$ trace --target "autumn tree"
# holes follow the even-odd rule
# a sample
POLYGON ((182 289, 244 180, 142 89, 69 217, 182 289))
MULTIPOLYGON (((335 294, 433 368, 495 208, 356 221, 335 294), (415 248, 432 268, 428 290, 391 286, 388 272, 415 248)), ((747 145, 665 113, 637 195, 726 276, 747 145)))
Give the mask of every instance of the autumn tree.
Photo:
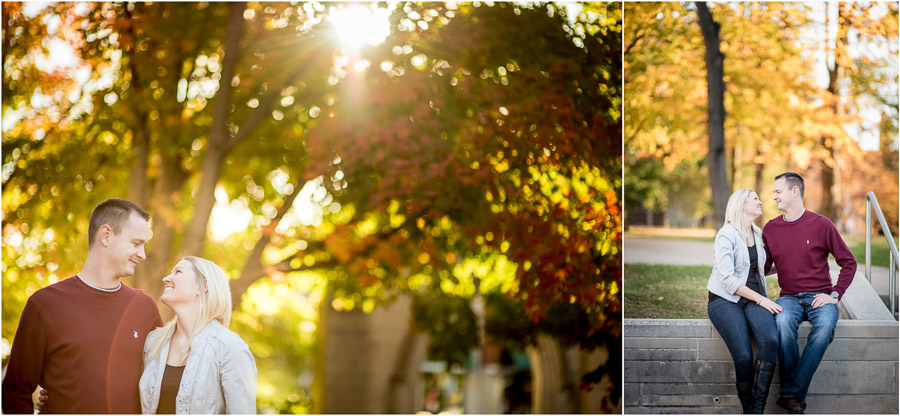
MULTIPOLYGON (((56 4, 28 16, 19 3, 4 3, 4 137, 3 142, 4 338, 10 339, 25 298, 42 286, 74 274, 86 249, 85 234, 90 208, 105 198, 126 195, 153 211, 153 240, 132 284, 156 296, 161 288, 159 279, 181 254, 200 254, 221 264, 231 277, 238 330, 249 337, 267 380, 310 353, 310 333, 296 330, 296 320, 310 319, 308 311, 278 312, 248 292, 288 305, 299 290, 307 297, 320 280, 348 307, 369 310, 404 292, 422 297, 471 296, 472 274, 458 275, 475 264, 506 264, 486 273, 495 279, 481 287, 530 322, 526 327, 562 335, 569 344, 620 351, 620 245, 621 23, 621 5, 591 4, 572 14, 557 6, 402 4, 390 6, 390 34, 380 45, 355 51, 338 44, 329 15, 343 6, 314 3, 138 3, 56 4), (48 70, 37 65, 48 42, 67 42, 77 64, 48 70), (228 234, 210 225, 217 211, 230 207, 251 215, 246 224, 228 234), (525 24, 540 30, 523 40, 518 28, 525 24), (572 319, 585 324, 570 332, 572 319)), ((616 376, 620 360, 614 359, 584 379, 591 384, 607 373, 616 376)))
MULTIPOLYGON (((873 132, 881 132, 880 123, 897 124, 897 72, 885 58, 871 52, 874 48, 882 48, 896 54, 898 38, 896 18, 897 6, 892 3, 847 3, 836 5, 826 5, 822 11, 824 15, 827 58, 824 64, 827 70, 827 85, 823 94, 824 107, 835 120, 845 120, 846 124, 863 125, 861 114, 867 111, 876 111, 883 115, 881 121, 868 128, 873 132)), ((821 133, 820 144, 823 151, 816 163, 820 174, 821 213, 837 222, 841 219, 840 206, 843 201, 834 199, 839 193, 837 172, 842 164, 852 165, 866 158, 860 152, 859 145, 841 131, 827 132, 821 133)), ((887 164, 880 167, 890 169, 891 165, 887 164)))
POLYGON ((707 157, 715 218, 715 225, 724 223, 726 203, 731 190, 726 174, 725 151, 725 135, 724 126, 726 114, 724 104, 725 84, 723 78, 723 71, 725 56, 720 50, 720 34, 721 24, 715 21, 704 2, 697 2, 698 21, 704 38, 706 67, 708 119, 707 117, 709 150, 707 157))
MULTIPOLYGON (((765 196, 774 176, 786 170, 798 171, 810 178, 808 207, 819 211, 822 191, 819 165, 825 161, 836 168, 834 186, 828 187, 844 207, 857 204, 846 191, 858 184, 850 171, 866 157, 857 132, 875 134, 878 127, 864 120, 863 113, 884 112, 888 124, 894 123, 896 108, 881 103, 896 102, 896 70, 884 60, 897 42, 888 22, 896 12, 892 5, 858 4, 853 8, 845 7, 851 20, 868 21, 859 37, 853 28, 849 37, 853 57, 840 61, 844 66, 853 61, 854 70, 844 72, 840 113, 833 112, 818 61, 806 51, 825 47, 824 24, 815 20, 823 8, 801 3, 745 3, 741 4, 710 4, 709 10, 720 25, 721 50, 727 61, 722 78, 727 86, 724 95, 727 176, 734 189, 751 188, 765 196), (835 153, 822 146, 822 137, 834 137, 835 153)), ((628 189, 638 188, 638 194, 626 193, 626 200, 664 212, 685 208, 684 202, 677 203, 677 195, 711 195, 710 186, 695 179, 706 165, 709 152, 701 139, 706 133, 700 130, 706 109, 704 57, 696 11, 691 4, 626 4, 627 21, 625 40, 626 101, 625 124, 625 175, 628 189)), ((772 207, 765 206, 764 218, 776 215, 772 207)), ((691 208, 700 219, 704 216, 704 209, 691 208)), ((892 172, 883 165, 876 169, 886 175, 892 172)), ((708 208, 713 204, 686 198, 708 208)), ((861 215, 855 209, 841 216, 861 215)))

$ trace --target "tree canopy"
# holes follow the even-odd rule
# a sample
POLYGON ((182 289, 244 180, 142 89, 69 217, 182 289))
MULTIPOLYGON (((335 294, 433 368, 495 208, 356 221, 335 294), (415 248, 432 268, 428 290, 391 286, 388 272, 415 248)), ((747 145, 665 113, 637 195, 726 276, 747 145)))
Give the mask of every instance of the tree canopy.
MULTIPOLYGON (((450 360, 471 345, 471 340, 454 348, 444 334, 458 333, 470 340, 478 333, 463 320, 434 326, 432 308, 455 307, 465 312, 476 290, 488 295, 489 336, 526 345, 537 331, 554 334, 568 344, 620 353, 621 321, 621 4, 552 5, 407 3, 355 6, 387 13, 385 38, 361 46, 347 45, 334 33, 342 29, 334 16, 351 5, 319 3, 58 3, 43 8, 3 2, 3 338, 10 343, 25 299, 38 288, 75 274, 86 254, 89 210, 107 197, 128 197, 151 211, 153 237, 145 260, 129 283, 157 297, 162 277, 181 255, 198 254, 219 263, 231 277, 236 310, 234 328, 246 338, 260 361, 260 400, 267 408, 299 411, 309 406, 307 382, 296 381, 312 367, 316 304, 334 294, 333 308, 371 310, 401 294, 413 295, 418 328, 432 335, 432 350, 450 360), (503 332, 501 323, 515 321, 519 332, 503 332)), ((620 397, 620 359, 611 356, 607 364, 584 377, 585 386, 608 374, 616 387, 610 399, 620 397)))
MULTIPOLYGON (((857 197, 864 187, 873 190, 896 208, 897 182, 896 158, 897 144, 896 126, 897 120, 897 7, 890 3, 848 3, 835 7, 802 3, 730 3, 709 5, 712 16, 720 24, 721 50, 724 55, 725 107, 725 139, 729 181, 733 189, 753 188, 766 200, 773 176, 788 170, 800 171, 810 182, 807 194, 808 207, 830 217, 845 230, 862 231, 851 225, 864 211, 864 200, 857 197), (828 76, 840 81, 838 90, 829 90, 828 76), (868 176, 887 187, 869 187, 868 176), (872 122, 872 114, 882 114, 881 123, 872 122), (878 139, 860 144, 865 134, 878 139), (862 161, 882 158, 887 163, 862 161), (827 176, 833 173, 835 179, 829 185, 827 176), (860 169, 867 169, 867 176, 858 175, 860 169), (830 204, 825 195, 835 196, 830 204)), ((684 3, 637 3, 626 5, 625 52, 625 151, 626 205, 657 212, 679 211, 695 218, 707 218, 711 212, 711 198, 707 175, 705 72, 702 40, 695 6, 684 3)), ((764 218, 776 215, 771 207, 766 207, 764 218)), ((895 209, 885 208, 896 224, 895 209)))

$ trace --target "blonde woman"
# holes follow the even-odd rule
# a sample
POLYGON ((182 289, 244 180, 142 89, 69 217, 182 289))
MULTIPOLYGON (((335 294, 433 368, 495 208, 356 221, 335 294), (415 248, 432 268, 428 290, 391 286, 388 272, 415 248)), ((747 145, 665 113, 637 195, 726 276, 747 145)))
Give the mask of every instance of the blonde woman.
POLYGON ((744 413, 763 413, 778 354, 778 335, 774 315, 782 311, 782 307, 766 297, 766 282, 763 270, 766 258, 761 230, 752 222, 762 214, 762 204, 756 192, 745 188, 732 194, 727 203, 725 223, 716 235, 714 249, 714 265, 707 287, 709 291, 708 316, 729 349, 735 365, 737 391, 744 413), (755 363, 750 340, 751 330, 759 348, 755 363))
POLYGON ((159 300, 174 310, 176 316, 164 326, 155 330, 148 335, 144 348, 144 369, 139 385, 142 412, 146 414, 216 414, 229 413, 256 414, 256 386, 257 370, 254 358, 245 342, 235 333, 227 329, 232 311, 231 295, 227 276, 215 263, 196 257, 186 257, 177 263, 170 274, 163 278, 164 290, 159 300))

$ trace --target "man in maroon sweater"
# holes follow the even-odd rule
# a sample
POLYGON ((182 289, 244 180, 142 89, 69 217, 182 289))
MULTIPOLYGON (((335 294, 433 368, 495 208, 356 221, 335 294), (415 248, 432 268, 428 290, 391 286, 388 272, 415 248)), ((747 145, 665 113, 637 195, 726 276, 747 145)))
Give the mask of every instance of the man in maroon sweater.
POLYGON ((804 184, 802 177, 792 171, 777 176, 774 185, 774 198, 777 208, 785 213, 769 221, 763 229, 763 240, 767 255, 765 269, 767 274, 775 267, 782 294, 777 301, 784 311, 776 315, 776 323, 779 333, 779 354, 781 391, 777 404, 792 413, 803 413, 806 407, 806 398, 810 382, 827 348, 833 339, 839 313, 836 304, 850 285, 856 272, 857 263, 834 225, 828 218, 805 209, 803 204, 804 184), (812 326, 802 356, 799 351, 798 340, 798 327, 803 320, 809 320, 812 326), (833 285, 829 272, 828 257, 831 253, 841 268, 837 283, 833 285))
POLYGON ((143 292, 123 285, 119 279, 134 274, 135 268, 145 257, 144 247, 150 238, 149 214, 134 203, 120 199, 111 199, 101 203, 93 210, 89 225, 89 250, 84 266, 79 274, 37 291, 27 301, 12 346, 7 371, 2 383, 2 409, 4 413, 33 414, 32 393, 40 383, 50 396, 42 408, 42 413, 107 413, 132 414, 141 412, 138 384, 141 373, 143 348, 147 333, 163 323, 154 299, 143 292))

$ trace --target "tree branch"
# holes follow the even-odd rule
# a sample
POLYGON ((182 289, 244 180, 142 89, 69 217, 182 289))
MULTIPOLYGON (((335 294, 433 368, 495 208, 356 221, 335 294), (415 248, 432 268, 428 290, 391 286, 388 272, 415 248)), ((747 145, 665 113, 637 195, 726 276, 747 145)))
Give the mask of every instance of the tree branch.
POLYGON ((214 194, 221 173, 222 163, 227 153, 228 136, 227 123, 231 103, 232 81, 240 53, 240 43, 244 30, 243 12, 246 6, 243 2, 231 3, 225 35, 224 54, 219 90, 214 97, 212 122, 209 133, 207 150, 201 168, 202 174, 200 184, 197 189, 194 215, 185 229, 182 247, 182 254, 196 255, 202 252, 211 211, 215 203, 214 194))
POLYGON ((251 132, 264 120, 271 114, 271 110, 278 101, 281 96, 281 91, 285 88, 289 86, 301 76, 306 70, 306 66, 301 66, 288 77, 279 87, 271 89, 263 98, 258 108, 238 129, 237 134, 228 138, 226 146, 226 152, 248 137, 251 132))
POLYGON ((625 49, 623 53, 623 56, 627 56, 640 40, 645 37, 645 33, 641 33, 633 39, 633 40, 625 49))

